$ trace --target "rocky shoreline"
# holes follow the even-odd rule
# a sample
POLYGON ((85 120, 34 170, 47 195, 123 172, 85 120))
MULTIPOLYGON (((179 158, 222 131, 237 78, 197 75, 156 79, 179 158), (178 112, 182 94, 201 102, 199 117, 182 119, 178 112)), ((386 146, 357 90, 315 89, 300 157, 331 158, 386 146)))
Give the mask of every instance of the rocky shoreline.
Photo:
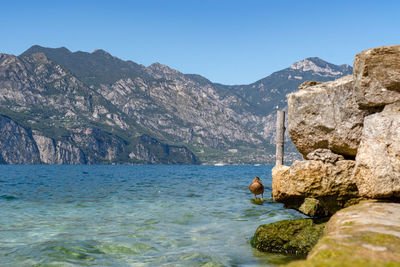
POLYGON ((315 241, 315 233, 322 232, 323 225, 306 223, 307 219, 279 222, 269 225, 260 226, 253 239, 253 246, 264 251, 292 253, 309 253, 306 261, 294 262, 288 266, 400 266, 400 204, 396 203, 400 196, 400 45, 375 48, 363 51, 355 56, 353 74, 331 82, 306 82, 299 86, 299 90, 288 95, 288 110, 289 132, 294 144, 303 157, 303 161, 296 161, 290 166, 275 166, 272 171, 274 200, 314 218, 330 218, 318 242, 315 241), (297 248, 285 249, 288 244, 297 243, 297 248), (282 241, 282 237, 289 233, 288 240, 282 241), (296 228, 297 224, 305 227, 296 228), (307 236, 307 231, 313 234, 307 236), (312 246, 307 250, 302 248, 312 246), (313 227, 311 231, 306 227, 313 227), (277 227, 283 224, 287 226, 277 227))

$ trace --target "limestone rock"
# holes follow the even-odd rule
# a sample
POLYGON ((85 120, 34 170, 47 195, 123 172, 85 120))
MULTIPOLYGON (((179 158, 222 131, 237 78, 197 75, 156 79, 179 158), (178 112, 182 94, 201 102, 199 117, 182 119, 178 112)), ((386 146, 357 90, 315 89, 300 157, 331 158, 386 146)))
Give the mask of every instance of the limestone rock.
POLYGON ((299 84, 298 90, 301 90, 309 87, 312 86, 319 84, 323 83, 322 82, 314 81, 307 81, 303 82, 300 86, 299 84))
POLYGON ((314 217, 315 217, 321 214, 321 215, 325 215, 324 208, 320 201, 318 199, 312 198, 305 198, 304 201, 298 209, 301 213, 306 214, 309 216, 314 217))
POLYGON ((51 138, 36 133, 33 136, 34 139, 38 148, 41 162, 48 164, 55 164, 57 163, 56 158, 56 148, 54 142, 51 138))
POLYGON ((296 220, 286 220, 259 226, 252 240, 252 245, 259 250, 267 252, 300 254, 306 254, 312 249, 322 235, 323 230, 326 223, 322 220, 302 219, 298 219, 296 220))
POLYGON ((344 160, 344 157, 341 155, 336 154, 331 151, 328 149, 316 149, 316 150, 308 154, 307 154, 306 158, 309 160, 318 160, 322 161, 326 163, 334 163, 340 160, 344 160))
POLYGON ((318 242, 309 254, 306 261, 297 261, 287 265, 295 267, 316 266, 368 266, 372 267, 379 266, 400 266, 400 203, 386 203, 374 201, 364 201, 359 204, 342 210, 331 217, 324 230, 324 235, 318 242))
POLYGON ((354 62, 354 70, 353 72, 355 84, 354 88, 357 102, 362 108, 367 108, 381 106, 399 101, 400 101, 400 45, 393 46, 385 46, 366 50, 356 55, 354 62))
POLYGON ((272 170, 272 177, 283 175, 281 174, 286 171, 291 167, 285 165, 275 165, 272 170))
POLYGON ((40 156, 40 160, 44 163, 49 164, 87 164, 84 153, 77 147, 66 140, 60 141, 55 141, 48 137, 41 135, 37 132, 33 136, 39 151, 40 156))
POLYGON ((19 124, 13 120, 6 116, 0 115, 0 164, 40 164, 39 152, 30 132, 19 124))
POLYGON ((377 198, 381 198, 400 197, 400 103, 387 105, 383 111, 366 117, 364 123, 364 127, 362 135, 360 147, 356 158, 355 179, 361 195, 366 197, 377 198))
POLYGON ((351 199, 358 198, 358 191, 352 174, 354 169, 355 161, 349 160, 339 160, 334 164, 316 160, 308 160, 304 161, 297 161, 293 163, 291 167, 284 170, 274 170, 273 175, 272 194, 275 201, 284 203, 286 207, 298 209, 308 215, 313 216, 328 216, 334 214, 337 210, 346 206, 351 199), (318 205, 317 209, 311 209, 306 213, 308 209, 300 208, 303 204, 306 198, 312 198, 318 200, 318 205))
POLYGON ((329 149, 334 153, 353 157, 356 155, 361 135, 364 116, 369 115, 369 111, 360 110, 355 100, 353 89, 353 80, 352 76, 346 76, 332 82, 320 83, 303 89, 288 95, 288 109, 289 131, 291 137, 298 150, 304 157, 311 152, 319 148, 329 149))

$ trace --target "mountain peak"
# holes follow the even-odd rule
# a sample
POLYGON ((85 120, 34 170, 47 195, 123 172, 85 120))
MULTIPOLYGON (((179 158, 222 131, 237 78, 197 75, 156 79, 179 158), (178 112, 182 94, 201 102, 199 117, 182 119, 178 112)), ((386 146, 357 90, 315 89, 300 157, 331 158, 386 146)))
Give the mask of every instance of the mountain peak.
POLYGON ((326 75, 331 75, 333 76, 342 75, 350 70, 351 68, 350 66, 346 64, 339 66, 329 63, 317 57, 310 57, 294 63, 290 66, 290 69, 304 71, 304 72, 311 71, 317 73, 322 73, 326 75))
POLYGON ((168 69, 172 69, 169 66, 162 64, 158 62, 155 62, 148 66, 148 68, 155 70, 168 69))
POLYGON ((319 67, 321 68, 322 67, 323 68, 329 65, 329 63, 317 57, 309 57, 294 63, 290 66, 291 69, 295 69, 305 71, 314 70, 319 67))
POLYGON ((28 56, 37 53, 42 53, 47 54, 50 52, 62 54, 69 54, 72 52, 65 47, 53 48, 49 48, 38 45, 34 45, 32 46, 20 55, 21 56, 28 56))
POLYGON ((94 54, 106 56, 111 56, 111 54, 106 51, 102 49, 96 49, 91 53, 94 54))
POLYGON ((125 61, 113 56, 105 50, 99 49, 94 50, 92 53, 80 51, 72 52, 65 47, 55 48, 48 48, 37 45, 35 45, 30 48, 20 55, 20 57, 30 56, 38 53, 42 53, 52 62, 60 65, 88 85, 111 84, 121 79, 142 76, 146 76, 146 72, 145 68, 131 61, 125 61))
POLYGON ((153 74, 157 74, 163 76, 166 74, 172 74, 176 75, 177 74, 181 74, 180 72, 174 69, 173 69, 166 65, 164 65, 158 62, 156 62, 147 67, 153 74))

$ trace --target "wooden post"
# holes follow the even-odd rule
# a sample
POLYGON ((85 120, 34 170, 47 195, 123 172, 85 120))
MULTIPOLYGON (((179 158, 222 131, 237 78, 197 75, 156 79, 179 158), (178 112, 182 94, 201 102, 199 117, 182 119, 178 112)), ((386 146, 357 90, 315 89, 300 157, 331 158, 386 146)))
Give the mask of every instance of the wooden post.
POLYGON ((276 131, 276 165, 283 165, 284 148, 284 144, 285 122, 285 111, 283 110, 277 110, 277 114, 276 131))

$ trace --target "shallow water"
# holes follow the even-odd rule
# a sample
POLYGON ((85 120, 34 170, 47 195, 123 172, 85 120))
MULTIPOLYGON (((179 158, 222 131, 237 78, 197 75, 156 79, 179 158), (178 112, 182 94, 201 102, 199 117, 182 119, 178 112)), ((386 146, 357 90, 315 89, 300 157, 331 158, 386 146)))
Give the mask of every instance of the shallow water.
POLYGON ((0 170, 0 266, 266 266, 285 262, 290 259, 281 255, 261 253, 252 248, 249 242, 258 225, 285 219, 302 217, 296 211, 284 209, 281 204, 266 200, 262 206, 252 203, 248 185, 254 176, 259 176, 265 185, 265 197, 269 198, 271 190, 271 166, 151 166, 17 166, 1 165, 0 170))

